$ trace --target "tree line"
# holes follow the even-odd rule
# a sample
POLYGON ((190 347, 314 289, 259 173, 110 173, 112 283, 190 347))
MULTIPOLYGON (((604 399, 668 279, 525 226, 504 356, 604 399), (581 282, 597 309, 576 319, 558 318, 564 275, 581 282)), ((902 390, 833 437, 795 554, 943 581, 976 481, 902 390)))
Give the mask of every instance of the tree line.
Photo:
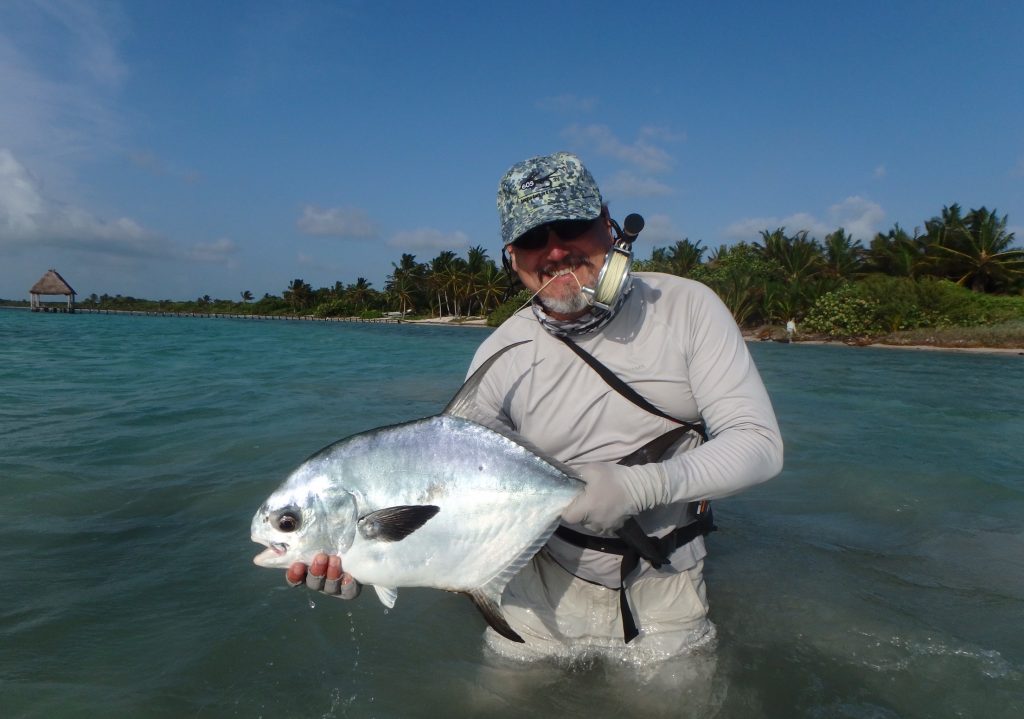
MULTIPOLYGON (((1002 297, 1010 302, 981 302, 986 307, 1019 307, 1024 289, 1024 249, 1014 247, 1014 233, 1007 231, 1008 217, 983 207, 965 212, 955 203, 910 232, 897 224, 865 245, 840 227, 820 241, 804 229, 790 233, 783 227, 762 230, 758 239, 708 251, 701 243, 684 238, 667 247, 655 247, 649 259, 634 260, 634 270, 671 273, 704 282, 718 293, 742 327, 782 324, 791 318, 833 335, 860 330, 877 332, 948 321, 952 305, 979 304, 968 296, 1002 297), (850 318, 861 317, 859 326, 850 318)), ((323 316, 378 316, 388 312, 405 317, 488 315, 500 319, 524 301, 525 295, 515 297, 500 312, 494 312, 517 287, 481 246, 474 246, 462 257, 446 249, 428 262, 419 262, 413 254, 403 253, 379 290, 364 278, 314 289, 308 282, 296 277, 278 296, 268 293, 256 300, 248 290, 240 292, 240 301, 217 300, 204 296, 187 303, 92 295, 79 304, 106 308, 263 314, 291 314, 323 316)), ((985 311, 980 321, 1003 319, 1006 311, 985 311)), ((976 313, 963 321, 978 321, 976 313)))
MULTIPOLYGON (((820 241, 804 230, 789 234, 784 227, 761 231, 758 242, 743 242, 706 254, 706 248, 685 238, 666 248, 655 248, 650 259, 635 263, 635 269, 664 272, 690 277, 711 286, 728 306, 741 326, 784 323, 789 320, 810 320, 813 329, 830 333, 829 316, 841 305, 864 316, 879 314, 863 331, 885 332, 921 325, 931 320, 941 325, 943 316, 928 317, 951 303, 980 304, 969 295, 1024 295, 1024 250, 1014 247, 1014 233, 1007 231, 1008 217, 983 207, 964 213, 959 205, 953 203, 910 233, 897 224, 885 233, 877 233, 866 247, 840 227, 820 241), (884 310, 878 305, 892 305, 895 295, 902 297, 902 308, 884 310)), ((1010 302, 1007 307, 1021 306, 1021 302, 1010 302)))

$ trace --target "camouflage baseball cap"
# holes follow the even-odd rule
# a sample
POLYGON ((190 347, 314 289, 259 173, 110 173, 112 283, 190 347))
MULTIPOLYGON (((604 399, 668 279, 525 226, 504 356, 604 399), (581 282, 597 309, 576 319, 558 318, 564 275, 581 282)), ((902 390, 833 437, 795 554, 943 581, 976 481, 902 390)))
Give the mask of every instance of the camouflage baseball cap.
POLYGON ((503 243, 507 245, 526 232, 540 225, 559 220, 595 219, 600 215, 603 203, 600 191, 593 177, 576 155, 566 152, 558 152, 551 155, 530 158, 511 167, 500 181, 497 198, 503 243))

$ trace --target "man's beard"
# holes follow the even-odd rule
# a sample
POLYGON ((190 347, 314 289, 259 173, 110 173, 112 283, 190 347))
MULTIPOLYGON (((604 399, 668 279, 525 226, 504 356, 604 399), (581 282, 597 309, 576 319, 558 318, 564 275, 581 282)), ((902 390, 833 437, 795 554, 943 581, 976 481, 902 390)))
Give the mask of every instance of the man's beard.
POLYGON ((577 290, 569 297, 564 297, 556 298, 544 297, 540 298, 542 306, 549 312, 565 315, 570 315, 578 313, 590 307, 590 304, 586 295, 581 290, 577 290))
MULTIPOLYGON (((588 297, 582 290, 582 284, 576 273, 582 268, 591 266, 588 260, 584 259, 572 264, 571 273, 576 282, 576 288, 572 291, 558 297, 544 296, 539 297, 541 303, 546 311, 564 315, 570 315, 577 314, 592 307, 588 297)), ((547 274, 552 275, 561 268, 546 270, 547 274)))

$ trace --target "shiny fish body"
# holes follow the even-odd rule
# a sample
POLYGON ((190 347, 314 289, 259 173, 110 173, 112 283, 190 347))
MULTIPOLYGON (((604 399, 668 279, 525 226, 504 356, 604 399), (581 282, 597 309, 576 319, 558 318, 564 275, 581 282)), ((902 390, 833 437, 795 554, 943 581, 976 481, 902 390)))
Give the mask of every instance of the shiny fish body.
MULTIPOLYGON (((317 506, 325 515, 325 531, 315 535, 318 540, 291 545, 285 554, 260 554, 262 566, 286 567, 294 561, 309 561, 318 551, 342 555, 345 570, 361 583, 386 586, 424 586, 465 592, 486 585, 542 536, 545 542, 561 513, 579 491, 580 483, 555 466, 511 439, 474 422, 457 417, 437 416, 356 435, 325 448, 298 468, 265 506, 317 506), (394 506, 437 506, 437 515, 400 541, 384 541, 358 529, 360 517, 394 506)), ((259 535, 271 512, 261 509, 253 520, 253 538, 259 535)))
POLYGON ((256 512, 251 525, 251 539, 268 547, 253 560, 260 566, 285 568, 298 560, 307 563, 319 552, 341 555, 344 570, 361 583, 373 585, 384 605, 393 606, 400 586, 432 587, 468 594, 494 630, 515 641, 523 641, 506 623, 500 609, 500 595, 509 581, 550 538, 564 509, 582 490, 583 484, 570 469, 530 448, 523 440, 501 429, 490 429, 468 418, 479 381, 500 355, 518 345, 503 348, 477 370, 441 415, 360 433, 326 447, 299 466, 256 512))

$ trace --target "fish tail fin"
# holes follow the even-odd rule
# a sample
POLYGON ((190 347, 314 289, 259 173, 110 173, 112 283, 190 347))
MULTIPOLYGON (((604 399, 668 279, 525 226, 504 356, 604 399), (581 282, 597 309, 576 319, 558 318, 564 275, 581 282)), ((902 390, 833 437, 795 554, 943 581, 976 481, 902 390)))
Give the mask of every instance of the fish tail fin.
POLYGON ((489 594, 483 589, 477 589, 464 592, 473 602, 491 628, 505 638, 518 643, 525 643, 521 636, 512 629, 505 618, 499 604, 500 596, 489 594))

